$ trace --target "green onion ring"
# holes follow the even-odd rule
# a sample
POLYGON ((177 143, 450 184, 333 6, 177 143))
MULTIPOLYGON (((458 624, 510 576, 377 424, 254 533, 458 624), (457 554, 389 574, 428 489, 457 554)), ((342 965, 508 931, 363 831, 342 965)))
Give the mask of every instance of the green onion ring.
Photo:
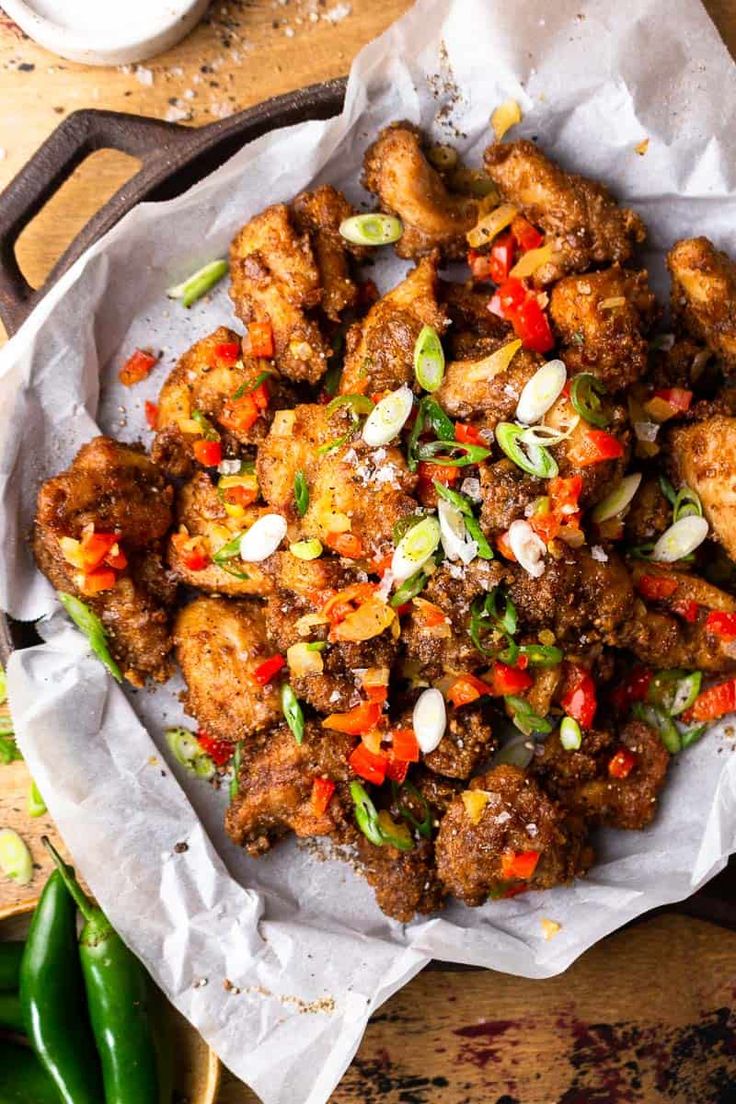
POLYGON ((344 394, 336 397, 327 404, 326 411, 329 415, 344 406, 348 406, 355 416, 366 414, 370 414, 374 408, 375 404, 368 396, 357 394, 344 394))
POLYGON ((541 717, 534 712, 526 699, 513 695, 508 695, 503 698, 511 709, 513 722, 518 729, 529 736, 534 733, 545 734, 551 732, 554 726, 548 719, 541 717))
POLYGON ((570 389, 570 400, 575 410, 584 420, 593 425, 602 428, 608 425, 611 419, 604 409, 600 398, 607 395, 607 390, 601 379, 590 373, 581 373, 573 378, 570 389))
POLYGON ((396 591, 389 601, 389 605, 393 608, 398 608, 405 604, 418 595, 426 586, 430 577, 425 571, 420 570, 406 580, 396 591))
POLYGON ((506 422, 500 422, 496 427, 496 439, 501 449, 512 462, 523 471, 539 478, 551 478, 558 475, 559 469, 557 462, 544 446, 538 445, 527 445, 523 447, 518 440, 526 427, 506 422))
POLYGON ((381 846, 384 842, 382 833, 378 823, 377 811, 365 788, 360 782, 352 781, 349 787, 350 793, 355 809, 355 817, 358 827, 370 842, 377 846, 381 846))
POLYGON ((673 755, 682 750, 682 741, 680 733, 672 717, 656 706, 638 701, 633 708, 633 715, 657 731, 666 749, 673 755))
POLYGON ((397 217, 377 212, 352 216, 342 221, 339 228, 340 235, 348 241, 354 244, 368 246, 380 246, 390 244, 399 240, 403 232, 403 225, 397 217))
POLYGON ((492 454, 490 450, 481 446, 452 441, 437 440, 419 445, 416 450, 416 455, 419 460, 426 462, 445 466, 462 467, 480 463, 492 454), (452 453, 460 452, 460 456, 453 456, 452 453))
POLYGON ((444 353, 438 333, 432 326, 424 325, 421 330, 416 340, 413 355, 414 370, 417 381, 426 392, 434 392, 439 388, 443 380, 445 372, 445 360, 444 353))
POLYGON ((697 493, 686 485, 683 485, 677 493, 673 505, 673 523, 687 516, 703 516, 703 509, 701 501, 697 493))

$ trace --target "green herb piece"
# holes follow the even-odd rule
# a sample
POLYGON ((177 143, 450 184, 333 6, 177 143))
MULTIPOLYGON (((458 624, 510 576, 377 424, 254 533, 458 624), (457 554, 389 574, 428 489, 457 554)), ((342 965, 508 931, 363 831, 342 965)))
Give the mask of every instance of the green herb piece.
POLYGON ((355 817, 357 825, 366 838, 376 846, 382 846, 383 838, 378 822, 378 816, 377 811, 364 786, 360 783, 352 781, 349 788, 350 793, 355 809, 355 817))
POLYGON ((525 444, 519 440, 527 427, 507 422, 500 422, 496 427, 495 433, 498 444, 507 457, 522 470, 539 478, 551 478, 558 475, 559 469, 557 462, 544 445, 525 444))
POLYGON ((295 542, 289 545, 289 551, 297 558, 304 561, 310 561, 319 557, 323 551, 323 547, 320 541, 316 538, 295 542))
POLYGON ((27 807, 28 815, 33 818, 39 817, 45 814, 47 810, 46 805, 35 782, 31 779, 27 800, 27 807))
POLYGON ((367 415, 371 413, 374 408, 375 404, 368 396, 359 394, 344 394, 336 397, 327 405, 326 410, 327 414, 330 415, 344 406, 349 407, 356 420, 361 415, 367 415))
POLYGON ((482 559, 486 560, 490 560, 494 559, 494 553, 488 541, 483 532, 477 519, 472 515, 465 518, 465 525, 468 533, 471 538, 477 545, 477 556, 482 559))
POLYGON ((31 882, 33 875, 33 866, 31 854, 26 844, 14 830, 6 828, 0 831, 0 871, 8 878, 21 886, 25 886, 31 882))
POLYGON ((398 808, 399 814, 421 835, 427 839, 431 839, 431 823, 432 819, 430 807, 426 799, 412 783, 406 781, 399 787, 396 782, 392 782, 392 794, 398 808), (407 797, 418 804, 422 812, 421 820, 416 817, 410 804, 406 802, 407 797))
POLYGON ((455 467, 464 467, 480 463, 491 455, 491 451, 484 447, 455 441, 438 440, 417 445, 416 454, 418 460, 439 465, 455 467))
POLYGON ((389 605, 393 608, 398 608, 410 601, 420 593, 426 586, 430 577, 426 572, 420 570, 406 580, 396 591, 389 601, 389 605))
POLYGON ((657 731, 666 749, 673 755, 682 750, 682 741, 680 733, 673 719, 661 709, 648 703, 636 702, 633 708, 633 715, 657 731))
POLYGON ((232 762, 232 776, 229 783, 229 798, 231 803, 236 798, 239 791, 239 773, 242 763, 243 742, 239 740, 236 744, 232 762))
POLYGON ((563 748, 568 751, 577 750, 581 747, 582 739, 582 733, 579 723, 571 717, 565 716, 561 722, 560 731, 560 742, 563 748))
POLYGON ((685 517, 690 516, 703 516, 703 509, 701 501, 697 493, 686 485, 683 485, 677 493, 673 506, 673 522, 676 522, 685 517))
POLYGON ((464 495, 453 490, 437 480, 433 480, 433 485, 438 496, 445 499, 461 513, 465 517, 473 517, 473 512, 472 507, 468 498, 464 495))
POLYGON ((296 473, 294 480, 294 495, 297 514, 302 517, 306 514, 309 504, 310 495, 306 476, 303 470, 299 469, 296 473))
POLYGON ((530 735, 535 733, 544 734, 551 732, 554 726, 549 720, 536 714, 526 699, 513 695, 504 696, 504 700, 512 711, 512 720, 516 727, 526 735, 530 735))
POLYGON ((187 308, 213 288, 226 274, 228 270, 228 262, 224 259, 218 259, 207 264, 198 270, 182 283, 168 289, 166 294, 169 298, 180 299, 183 306, 187 308))
POLYGON ((0 765, 8 765, 15 761, 21 761, 23 757, 12 735, 0 734, 0 765))
POLYGON ((462 514, 465 522, 466 529, 470 537, 477 544, 477 556, 488 561, 494 558, 494 553, 473 512, 472 504, 466 496, 449 488, 437 480, 433 480, 433 485, 439 497, 444 498, 462 514))
POLYGON ((214 762, 203 750, 193 733, 182 727, 176 727, 166 730, 165 735, 166 742, 175 760, 190 773, 200 778, 207 780, 213 777, 216 771, 214 762))
POLYGON ((590 373, 581 373, 572 379, 570 391, 570 400, 576 412, 588 423, 602 428, 610 424, 611 418, 604 408, 600 399, 608 394, 606 387, 599 378, 590 373))
POLYGON ((297 744, 301 744, 303 739, 305 722, 302 708, 293 689, 289 683, 283 683, 281 690, 281 704, 284 717, 295 738, 297 744))
POLYGON ((380 246, 390 244, 399 240, 403 232, 403 225, 397 217, 381 213, 375 212, 351 216, 342 221, 339 228, 340 235, 351 243, 366 246, 380 246))
POLYGON ((219 549, 212 557, 214 563, 223 566, 230 560, 239 555, 240 545, 243 533, 239 532, 219 549))
POLYGON ((232 400, 236 400, 241 398, 245 395, 254 391, 274 373, 273 370, 267 369, 258 373, 254 380, 249 382, 244 382, 240 385, 232 396, 232 400))
POLYGON ((122 674, 118 665, 112 656, 108 646, 106 632, 100 619, 89 607, 74 596, 65 592, 57 591, 57 595, 63 607, 71 619, 87 638, 92 651, 101 661, 111 674, 118 682, 122 681, 122 674))
POLYGON ((421 330, 414 345, 413 360, 415 374, 418 382, 423 389, 428 392, 434 392, 439 388, 443 380, 445 372, 445 360, 444 353, 438 333, 432 326, 424 325, 421 330))
POLYGON ((210 441, 220 441, 220 435, 211 422, 201 411, 195 410, 192 414, 192 418, 200 427, 204 439, 210 441))

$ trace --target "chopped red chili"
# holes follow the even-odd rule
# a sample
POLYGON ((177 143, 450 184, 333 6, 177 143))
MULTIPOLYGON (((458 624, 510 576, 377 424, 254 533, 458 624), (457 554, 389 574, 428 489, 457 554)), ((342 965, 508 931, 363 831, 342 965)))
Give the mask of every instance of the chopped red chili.
POLYGON ((365 744, 359 743, 347 760, 353 772, 366 781, 380 785, 385 781, 387 770, 387 756, 383 753, 373 753, 365 744))
POLYGON ((258 683, 264 688, 285 665, 286 661, 282 654, 276 654, 263 661, 253 672, 253 676, 258 683))
POLYGON ((148 426, 153 430, 157 430, 158 411, 159 409, 157 404, 150 401, 146 400, 144 407, 145 416, 148 426))
POLYGON ((630 773, 636 764, 637 760, 636 754, 626 747, 620 747, 614 754, 610 760, 608 766, 608 772, 610 777, 620 780, 625 779, 630 773))
POLYGON ((497 696, 516 695, 531 687, 535 681, 527 671, 506 664, 497 660, 492 667, 491 692, 497 696))
POLYGON ((158 361, 160 354, 156 355, 146 350, 136 349, 119 371, 119 380, 126 386, 131 386, 147 378, 151 371, 158 361))
POLYGON ((705 622, 706 628, 722 639, 727 640, 732 640, 736 639, 736 613, 719 611, 712 611, 708 613, 705 622))
POLYGON ((643 597, 650 600, 661 600, 672 596, 677 589, 678 585, 677 580, 662 574, 663 575, 644 575, 640 576, 636 583, 636 588, 643 597))
POLYGON ((325 778, 318 777, 313 780, 311 799, 312 812, 318 817, 323 816, 326 812, 336 788, 334 782, 325 778))
POLYGON ((727 714, 736 710, 736 679, 731 679, 712 686, 701 692, 690 709, 680 716, 684 723, 701 722, 715 720, 727 714))
POLYGON ((560 703, 565 712, 585 728, 591 728, 597 708, 596 688, 593 678, 585 668, 572 664, 567 664, 565 668, 565 675, 560 703))
POLYGON ((654 397, 661 399, 672 407, 676 412, 684 412, 688 411, 691 405, 693 397, 693 392, 689 390, 677 387, 658 390, 654 392, 654 397))
POLYGON ((193 451, 195 459, 201 464, 206 467, 213 467, 218 465, 222 458, 222 447, 220 441, 210 441, 203 439, 199 439, 194 442, 193 451))
POLYGON ((528 880, 533 876, 540 857, 540 851, 518 851, 508 850, 501 853, 501 872, 504 880, 513 880, 517 879, 528 880))
POLYGON ((201 748, 212 760, 216 766, 221 767, 225 766, 231 759, 234 753, 235 748, 232 742, 211 736, 201 729, 197 734, 196 738, 201 748))

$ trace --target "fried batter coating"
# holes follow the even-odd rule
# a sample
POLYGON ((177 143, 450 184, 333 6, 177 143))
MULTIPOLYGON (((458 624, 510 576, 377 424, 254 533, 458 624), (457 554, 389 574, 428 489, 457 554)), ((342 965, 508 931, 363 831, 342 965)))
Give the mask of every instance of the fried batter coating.
POLYGON ((321 185, 313 191, 303 192, 294 199, 291 206, 294 221, 299 231, 310 236, 322 290, 320 305, 326 316, 333 321, 339 321, 344 311, 357 305, 358 298, 358 288, 350 273, 348 255, 363 259, 369 250, 347 242, 339 233, 340 223, 356 213, 343 195, 330 185, 321 185))
POLYGON ((241 454, 242 446, 256 443, 264 437, 275 411, 293 403, 293 392, 272 369, 271 362, 247 357, 234 361, 231 355, 223 356, 223 347, 236 345, 240 349, 241 336, 226 327, 220 327, 211 334, 195 343, 180 359, 164 383, 159 396, 156 423, 157 432, 152 449, 152 458, 172 477, 187 477, 194 469, 193 444, 203 436, 203 427, 194 417, 195 413, 205 417, 222 439, 224 457, 235 457, 241 454), (236 424, 229 415, 230 405, 238 391, 247 389, 265 369, 271 373, 264 384, 269 393, 268 409, 259 412, 257 420, 247 429, 232 428, 236 424), (227 425, 219 419, 226 417, 227 425))
POLYGON ((505 870, 506 856, 534 851, 539 857, 533 873, 527 881, 529 889, 543 889, 571 880, 587 868, 591 857, 584 843, 582 823, 567 816, 562 808, 546 796, 534 780, 517 767, 501 765, 473 779, 469 788, 471 792, 482 791, 487 795, 487 802, 475 824, 461 796, 455 798, 441 822, 436 844, 437 871, 440 879, 449 892, 472 907, 482 905, 491 894, 500 895, 509 888, 510 879, 505 870))
POLYGON ((571 376, 586 371, 601 379, 610 392, 617 392, 637 381, 647 369, 648 343, 644 336, 655 314, 656 301, 648 285, 646 271, 630 272, 615 265, 610 268, 583 276, 569 276, 559 281, 552 290, 550 302, 550 315, 564 348, 560 353, 571 376))
POLYGON ((295 531, 307 538, 316 538, 334 547, 334 536, 350 532, 360 543, 362 551, 358 558, 370 559, 386 554, 392 546, 392 527, 401 518, 415 511, 417 502, 409 496, 416 485, 416 477, 408 471, 403 452, 397 447, 369 448, 356 431, 356 425, 348 408, 343 406, 331 411, 325 406, 304 404, 294 408, 292 421, 286 431, 277 425, 259 448, 256 466, 261 492, 266 502, 291 522, 295 531), (304 474, 309 492, 308 506, 302 518, 298 517, 294 495, 295 477, 300 470, 304 474))
POLYGON ((643 480, 625 517, 625 532, 628 542, 634 545, 655 541, 672 523, 672 506, 663 493, 658 479, 651 478, 643 480))
POLYGON ((454 779, 468 779, 496 749, 497 741, 493 735, 488 700, 480 700, 460 708, 450 710, 445 734, 436 749, 423 757, 424 764, 434 772, 454 779))
POLYGON ((441 335, 449 322, 437 300, 437 253, 421 258, 404 280, 374 304, 364 319, 351 325, 346 337, 346 355, 340 386, 342 394, 372 394, 386 390, 395 390, 403 384, 414 384, 413 358, 416 341, 423 326, 432 326, 441 335))
POLYGON ((422 132, 410 122, 395 122, 385 128, 365 153, 363 181, 365 188, 377 196, 382 210, 399 216, 403 224, 403 234, 395 246, 397 254, 404 258, 419 258, 438 247, 446 259, 463 259, 467 250, 465 235, 477 222, 478 200, 449 193, 440 174, 430 164, 422 151, 422 132))
MULTIPOLYGON (((590 508, 606 496, 623 477, 630 458, 632 443, 632 435, 627 411, 624 406, 609 400, 606 405, 610 420, 606 426, 606 432, 616 438, 624 449, 621 458, 590 463, 587 454, 593 428, 581 418, 568 436, 551 450, 559 466, 559 473, 562 478, 581 477, 583 486, 578 500, 583 509, 590 508)), ((553 428, 566 430, 575 414, 574 409, 568 399, 562 395, 545 416, 544 423, 553 428)))
POLYGON ((402 923, 409 923, 417 913, 424 914, 435 912, 442 907, 445 892, 438 882, 434 859, 434 848, 428 839, 417 839, 411 851, 403 851, 389 845, 376 846, 362 835, 356 835, 357 854, 361 872, 373 889, 379 906, 384 913, 402 923))
POLYGON ((107 632, 111 651, 129 682, 140 687, 148 677, 164 682, 170 674, 169 654, 171 647, 167 607, 173 602, 175 587, 161 565, 160 543, 172 521, 173 489, 140 447, 124 445, 101 435, 83 446, 68 469, 43 483, 39 491, 33 538, 34 553, 38 566, 56 589, 80 597, 101 619, 107 632), (89 597, 78 586, 77 571, 64 557, 60 541, 63 537, 78 540, 89 525, 98 533, 116 533, 129 564, 119 572, 114 586, 89 597))
POLYGON ((175 622, 174 637, 177 658, 187 685, 184 701, 186 710, 211 737, 232 741, 247 740, 281 719, 278 686, 272 683, 262 687, 254 677, 254 671, 273 652, 267 639, 265 621, 261 605, 254 601, 234 601, 221 598, 202 597, 196 599, 180 611, 175 622))
POLYGON ((710 349, 722 360, 727 371, 736 370, 736 265, 724 252, 718 251, 706 237, 679 240, 668 253, 667 264, 672 280, 672 308, 677 321, 695 338, 705 341, 710 349))
POLYGON ((339 785, 324 813, 316 814, 311 800, 314 778, 326 778, 338 783, 346 782, 350 774, 347 761, 356 739, 340 733, 327 732, 316 723, 307 722, 302 741, 299 745, 286 724, 275 725, 260 742, 245 750, 238 776, 238 792, 226 813, 225 828, 231 839, 255 856, 267 851, 278 837, 290 831, 301 837, 331 835, 346 827, 345 800, 343 788, 339 785))
POLYGON ((520 209, 531 222, 543 228, 555 249, 552 259, 534 273, 533 280, 537 286, 545 286, 569 273, 582 272, 592 267, 616 262, 624 264, 631 256, 635 245, 645 240, 645 227, 639 216, 629 209, 619 207, 601 184, 579 175, 565 172, 529 140, 493 144, 484 153, 485 170, 507 201, 520 209))
POLYGON ((643 829, 653 820, 657 807, 658 795, 664 783, 671 756, 656 731, 641 721, 631 721, 622 730, 619 738, 609 731, 594 730, 584 733, 580 750, 568 751, 560 745, 559 732, 555 732, 540 745, 540 756, 533 761, 533 772, 545 789, 571 811, 585 818, 589 823, 633 830, 643 829), (609 773, 608 766, 617 749, 622 746, 634 752, 636 759, 631 772, 624 778, 615 778, 609 773))
POLYGON ((489 430, 494 430, 498 422, 513 419, 522 389, 544 362, 544 357, 520 348, 504 371, 486 367, 486 360, 513 339, 513 335, 504 334, 498 337, 466 338, 467 356, 448 362, 444 379, 435 396, 452 417, 465 421, 472 421, 489 430))
POLYGON ((261 564, 252 563, 244 564, 237 556, 224 567, 212 561, 212 557, 239 534, 248 529, 268 509, 262 506, 245 506, 241 517, 235 518, 228 515, 215 487, 206 472, 199 472, 178 491, 176 503, 178 530, 169 538, 168 559, 171 569, 182 583, 199 588, 207 593, 233 596, 266 595, 271 589, 271 580, 261 564), (185 549, 187 538, 193 539, 195 548, 202 553, 207 565, 195 570, 191 567, 185 549))
POLYGON ((736 561, 736 418, 718 415, 690 425, 680 425, 673 428, 668 435, 669 461, 676 484, 684 483, 699 495, 705 515, 715 536, 732 560, 736 561))

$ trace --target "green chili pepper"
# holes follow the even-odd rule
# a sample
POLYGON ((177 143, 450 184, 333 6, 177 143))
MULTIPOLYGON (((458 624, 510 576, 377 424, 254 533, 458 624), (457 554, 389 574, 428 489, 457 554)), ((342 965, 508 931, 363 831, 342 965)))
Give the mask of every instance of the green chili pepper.
POLYGON ((438 440, 443 441, 455 441, 455 426, 437 400, 430 396, 425 396, 420 403, 424 411, 424 424, 435 433, 438 440))
POLYGON ((564 657, 562 650, 554 645, 529 644, 518 646, 518 653, 526 657, 530 665, 535 666, 550 667, 555 666, 561 663, 564 657))
POLYGON ((681 743, 683 750, 687 748, 700 739, 704 734, 708 727, 706 723, 685 728, 685 727, 680 728, 681 743))
POLYGON ((527 428, 510 422, 500 422, 496 427, 495 433, 498 444, 507 457, 522 470, 539 478, 551 478, 558 475, 559 469, 557 462, 544 445, 526 444, 518 440, 527 428))
POLYGON ((274 374, 273 370, 268 369, 259 372, 253 381, 249 382, 243 382, 237 389, 231 399, 236 400, 241 398, 246 394, 248 394, 254 391, 272 375, 274 374))
POLYGON ((661 709, 672 717, 678 716, 692 706, 699 694, 702 681, 702 672, 698 671, 690 673, 676 669, 660 671, 655 674, 650 683, 647 692, 647 699, 649 703, 661 709))
POLYGON ((0 991, 17 990, 19 983, 21 961, 25 944, 19 941, 0 942, 0 991))
POLYGON ((570 391, 570 400, 576 412, 588 423, 601 428, 607 426, 611 420, 601 402, 601 397, 607 396, 607 389, 599 378, 590 373, 581 373, 572 379, 570 391))
POLYGON ((464 519, 467 532, 471 538, 477 545, 477 556, 482 559, 486 560, 490 560, 494 559, 494 554, 492 549, 483 532, 477 519, 472 515, 464 519))
POLYGON ((445 374, 445 360, 444 353, 438 333, 432 326, 424 325, 421 330, 416 340, 413 355, 413 361, 416 378, 421 387, 428 392, 435 392, 440 386, 445 374))
POLYGON ((22 1035, 25 1031, 25 1026, 21 1011, 20 1000, 16 992, 0 992, 0 1027, 22 1035))
POLYGON ((242 757, 243 741, 237 741, 232 762, 232 769, 233 773, 229 786, 229 798, 232 803, 239 791, 239 773, 242 763, 242 757))
POLYGON ((318 641, 313 641, 306 644, 306 651, 321 652, 327 649, 329 643, 325 640, 316 640, 318 641))
POLYGON ((241 541, 243 533, 239 531, 232 539, 222 546, 218 550, 213 556, 213 562, 219 565, 223 565, 229 560, 234 558, 239 555, 241 541))
POLYGON ((281 690, 281 704, 284 717, 295 738, 297 744, 301 744, 303 739, 305 722, 302 708, 294 691, 289 683, 283 683, 281 690))
POLYGON ((305 515, 309 505, 310 496, 306 476, 303 470, 299 469, 296 473, 294 480, 294 495, 297 514, 301 517, 305 515))
POLYGON ((437 440, 418 445, 416 452, 418 460, 439 465, 455 467, 464 467, 480 463, 492 454, 490 450, 484 447, 455 441, 437 440), (461 455, 453 455, 457 453, 461 455))
POLYGON ((426 799, 412 783, 406 781, 400 788, 396 782, 392 782, 392 794, 397 804, 400 815, 425 838, 431 838, 431 810, 426 799), (423 814, 421 821, 416 818, 410 806, 405 803, 406 795, 419 804, 423 814))
POLYGON ((220 435, 211 422, 201 411, 195 410, 192 414, 192 418, 200 427, 204 440, 211 441, 220 441, 220 435))
MULTIPOLYGON (((518 621, 516 608, 513 602, 500 587, 494 587, 491 591, 473 601, 471 608, 471 621, 469 631, 474 646, 485 655, 494 655, 494 650, 488 650, 484 645, 481 638, 481 632, 505 633, 509 638, 516 634, 518 621), (503 607, 499 609, 499 600, 503 600, 503 607)), ((518 655, 518 648, 511 639, 508 644, 516 649, 514 656, 518 655)))
POLYGON ((664 496, 673 507, 675 504, 677 494, 671 482, 663 475, 659 475, 658 479, 660 488, 664 496))
POLYGON ((207 264, 198 270, 182 283, 168 289, 167 294, 169 298, 181 299, 183 306, 187 308, 213 288, 226 274, 228 270, 228 262, 224 259, 218 259, 207 264))
POLYGON ((374 408, 375 404, 368 396, 359 394, 344 394, 336 397, 326 406, 326 413, 330 414, 344 406, 348 406, 353 415, 357 420, 358 415, 366 415, 371 413, 374 408))
MULTIPOLYGON (((0 1104, 60 1104, 60 1097, 54 1084, 35 1055, 28 1047, 14 1044, 0 1039, 0 1104)), ((94 1098, 97 1104, 102 1100, 101 1095, 94 1098)))
POLYGON ((157 1060, 149 1014, 149 978, 141 963, 127 948, 101 909, 92 905, 75 878, 45 836, 42 840, 52 856, 58 872, 85 921, 79 939, 79 952, 92 1028, 102 1067, 105 1104, 159 1104, 157 1060))
POLYGON ((20 968, 20 1000, 27 1033, 35 1051, 58 1091, 59 1098, 66 1104, 100 1104, 103 1094, 99 1063, 90 1029, 76 935, 76 906, 58 869, 49 877, 33 915, 20 968))
POLYGON ((426 572, 420 570, 406 580, 396 591, 389 601, 389 605, 393 608, 398 608, 408 602, 419 594, 426 586, 430 577, 426 572))
POLYGON ((673 719, 662 710, 651 704, 636 702, 633 708, 633 715, 657 731, 664 745, 671 754, 677 754, 682 748, 682 741, 680 733, 673 719))
POLYGON ((504 696, 505 701, 511 709, 513 722, 518 729, 529 736, 533 733, 546 734, 552 731, 554 725, 547 719, 541 717, 535 713, 526 699, 513 695, 504 696))
POLYGON ((72 595, 58 590, 57 595, 63 607, 72 620, 87 638, 91 649, 118 682, 122 682, 122 674, 108 647, 106 631, 100 619, 88 606, 72 595))
POLYGON ((355 817, 357 825, 369 841, 377 846, 381 846, 383 839, 378 825, 377 812, 375 806, 369 797, 363 785, 354 781, 350 783, 349 791, 355 807, 355 817))
POLYGON ((582 742, 582 733, 579 723, 573 718, 569 716, 565 716, 561 723, 559 737, 561 746, 568 751, 578 750, 581 746, 582 742))
POLYGON ((175 727, 165 730, 165 736, 166 742, 175 760, 191 774, 208 781, 216 772, 215 762, 204 751, 193 733, 182 727, 175 727))

